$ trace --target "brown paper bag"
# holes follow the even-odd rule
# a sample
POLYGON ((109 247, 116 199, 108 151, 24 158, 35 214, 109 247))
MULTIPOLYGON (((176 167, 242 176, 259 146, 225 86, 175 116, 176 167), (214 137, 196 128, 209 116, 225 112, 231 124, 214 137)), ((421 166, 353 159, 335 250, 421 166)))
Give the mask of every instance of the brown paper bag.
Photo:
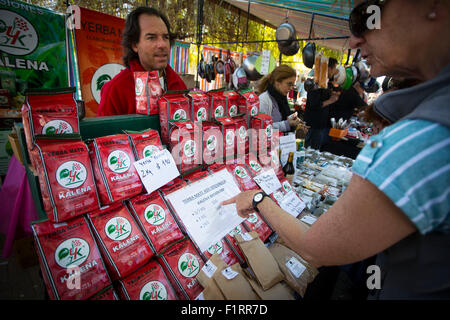
POLYGON ((279 267, 276 261, 268 249, 260 239, 258 235, 254 230, 253 232, 242 234, 237 234, 235 237, 243 253, 248 264, 251 268, 255 275, 256 279, 264 290, 267 290, 277 283, 283 280, 284 276, 279 267))
POLYGON ((213 275, 223 269, 227 267, 227 265, 220 256, 216 253, 207 261, 197 276, 197 279, 201 285, 204 289, 203 294, 204 300, 226 300, 216 283, 213 279, 213 275))
POLYGON ((247 279, 244 275, 242 269, 238 262, 230 267, 223 268, 223 269, 214 273, 213 278, 219 288, 227 300, 259 300, 258 296, 253 290, 247 279))
POLYGON ((262 300, 294 300, 294 290, 289 287, 284 281, 279 282, 269 289, 264 291, 259 284, 255 281, 251 279, 247 279, 256 293, 262 300))
POLYGON ((303 259, 296 253, 288 248, 275 242, 269 249, 270 252, 277 262, 281 270, 284 274, 286 283, 299 294, 303 297, 309 283, 311 283, 318 274, 318 270, 303 259))

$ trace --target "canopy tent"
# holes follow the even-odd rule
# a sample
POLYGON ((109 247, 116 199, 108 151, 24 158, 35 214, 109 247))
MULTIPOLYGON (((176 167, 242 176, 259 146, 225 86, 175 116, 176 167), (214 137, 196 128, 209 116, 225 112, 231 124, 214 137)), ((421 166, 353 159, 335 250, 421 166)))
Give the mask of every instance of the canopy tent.
POLYGON ((289 22, 293 24, 297 32, 297 38, 304 40, 312 38, 322 40, 314 40, 315 43, 331 49, 342 51, 343 50, 349 48, 348 41, 350 34, 348 26, 348 17, 353 6, 354 0, 343 1, 331 0, 297 1, 287 0, 223 0, 236 7, 257 17, 271 25, 277 26, 286 21, 286 16, 289 22))

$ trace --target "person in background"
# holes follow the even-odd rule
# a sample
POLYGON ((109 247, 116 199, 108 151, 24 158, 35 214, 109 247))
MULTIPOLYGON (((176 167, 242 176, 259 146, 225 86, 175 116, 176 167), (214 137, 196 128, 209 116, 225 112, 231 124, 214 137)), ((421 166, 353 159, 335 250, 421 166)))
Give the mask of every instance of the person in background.
POLYGON ((138 7, 127 16, 123 33, 122 45, 124 50, 123 60, 126 67, 117 75, 103 86, 101 90, 101 99, 97 113, 97 116, 106 116, 136 113, 135 106, 135 100, 136 98, 133 72, 140 71, 158 71, 161 85, 164 90, 187 90, 185 83, 172 68, 168 64, 170 53, 170 47, 173 40, 170 31, 170 25, 168 19, 160 12, 154 8, 146 7, 138 7))
POLYGON ((331 208, 308 229, 298 220, 280 208, 268 197, 257 190, 245 192, 223 202, 224 206, 235 202, 238 214, 245 218, 251 211, 258 210, 284 241, 303 258, 315 267, 343 265, 357 262, 377 254, 376 266, 371 272, 373 290, 370 297, 381 299, 450 299, 450 73, 450 41, 442 39, 442 34, 450 34, 450 2, 446 0, 392 0, 386 1, 372 0, 368 1, 357 1, 350 15, 350 47, 361 49, 362 56, 371 67, 371 74, 375 77, 386 75, 398 78, 413 78, 422 83, 383 95, 375 101, 374 110, 392 124, 386 127, 377 135, 371 137, 356 159, 352 168, 354 174, 347 188, 331 208), (368 29, 368 20, 371 16, 366 13, 369 5, 378 5, 381 11, 381 29, 368 29))
POLYGON ((287 132, 294 131, 301 122, 297 115, 291 111, 288 103, 287 96, 289 92, 293 87, 296 79, 296 71, 287 65, 280 65, 274 69, 271 73, 262 78, 259 83, 258 90, 261 94, 259 95, 260 111, 271 116, 273 120, 273 128, 283 132, 287 132))
MULTIPOLYGON (((305 109, 304 118, 306 125, 310 127, 306 135, 305 142, 305 146, 320 150, 321 146, 325 144, 329 139, 328 133, 329 131, 329 122, 328 118, 329 114, 329 106, 338 100, 340 93, 339 91, 335 91, 330 89, 315 88, 308 91, 305 109)), ((337 60, 333 58, 329 58, 328 69, 328 79, 331 80, 337 73, 337 60)))
MULTIPOLYGON (((329 119, 333 118, 337 121, 341 118, 344 120, 349 120, 355 112, 355 109, 360 109, 368 105, 363 98, 365 93, 359 82, 357 82, 347 90, 343 90, 340 95, 337 101, 329 107, 329 119)), ((330 123, 328 120, 328 124, 330 123)))

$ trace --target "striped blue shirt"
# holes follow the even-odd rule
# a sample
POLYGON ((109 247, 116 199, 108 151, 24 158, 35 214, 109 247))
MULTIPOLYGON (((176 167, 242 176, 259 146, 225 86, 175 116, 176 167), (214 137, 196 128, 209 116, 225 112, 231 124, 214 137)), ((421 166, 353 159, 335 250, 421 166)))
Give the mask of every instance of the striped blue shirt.
POLYGON ((450 235, 450 129, 443 125, 423 120, 402 120, 382 130, 378 135, 371 137, 358 156, 352 168, 355 173, 374 184, 394 202, 396 206, 400 208, 416 226, 421 234, 426 234, 432 231, 439 231, 450 235))

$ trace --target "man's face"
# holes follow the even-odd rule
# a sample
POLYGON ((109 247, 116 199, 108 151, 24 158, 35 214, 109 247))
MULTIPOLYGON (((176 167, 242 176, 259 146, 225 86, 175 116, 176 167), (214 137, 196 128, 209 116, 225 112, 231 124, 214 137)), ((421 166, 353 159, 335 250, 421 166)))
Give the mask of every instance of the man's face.
POLYGON ((131 47, 138 54, 140 63, 146 71, 162 70, 167 66, 170 52, 170 39, 168 30, 163 20, 159 17, 145 14, 141 14, 139 17, 140 37, 138 42, 131 47))

